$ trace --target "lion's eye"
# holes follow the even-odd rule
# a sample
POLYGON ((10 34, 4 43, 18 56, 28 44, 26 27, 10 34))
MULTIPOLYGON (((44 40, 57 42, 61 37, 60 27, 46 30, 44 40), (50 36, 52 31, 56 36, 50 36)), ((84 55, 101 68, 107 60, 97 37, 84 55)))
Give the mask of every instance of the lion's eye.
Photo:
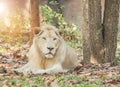
POLYGON ((53 40, 57 40, 57 38, 53 38, 53 40))
POLYGON ((46 40, 46 38, 44 37, 41 38, 44 40, 46 40))

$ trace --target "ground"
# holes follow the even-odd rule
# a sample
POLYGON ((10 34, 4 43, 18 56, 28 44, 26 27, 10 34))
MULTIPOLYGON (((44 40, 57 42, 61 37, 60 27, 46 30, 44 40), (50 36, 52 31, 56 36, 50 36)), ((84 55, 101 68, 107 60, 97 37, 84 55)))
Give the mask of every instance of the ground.
POLYGON ((103 64, 98 66, 94 65, 85 65, 83 66, 80 62, 78 65, 74 70, 71 70, 66 73, 49 74, 37 75, 33 75, 25 76, 22 74, 16 73, 12 71, 13 69, 21 66, 27 63, 28 59, 27 60, 26 53, 28 52, 29 48, 29 46, 27 42, 29 38, 25 37, 21 36, 18 37, 18 35, 14 40, 13 38, 3 34, 4 35, 0 35, 0 87, 120 87, 120 67, 119 65, 113 66, 110 65, 110 63, 103 64))

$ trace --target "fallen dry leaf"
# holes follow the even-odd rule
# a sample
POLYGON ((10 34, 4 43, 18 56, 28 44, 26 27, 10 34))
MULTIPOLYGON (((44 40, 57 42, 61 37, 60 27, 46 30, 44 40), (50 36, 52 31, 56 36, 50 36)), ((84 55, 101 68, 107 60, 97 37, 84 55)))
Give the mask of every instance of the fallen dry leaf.
POLYGON ((109 78, 112 77, 112 73, 110 72, 105 72, 101 74, 100 73, 100 77, 104 78, 108 78, 109 76, 109 78))
POLYGON ((117 84, 116 85, 119 84, 120 84, 120 79, 108 79, 110 80, 106 80, 102 83, 107 84, 115 84, 113 85, 117 84))
POLYGON ((82 77, 86 77, 91 75, 91 73, 89 71, 88 73, 83 73, 79 75, 82 77))
POLYGON ((55 77, 51 76, 43 78, 45 79, 45 84, 46 86, 50 86, 50 85, 55 79, 55 77))

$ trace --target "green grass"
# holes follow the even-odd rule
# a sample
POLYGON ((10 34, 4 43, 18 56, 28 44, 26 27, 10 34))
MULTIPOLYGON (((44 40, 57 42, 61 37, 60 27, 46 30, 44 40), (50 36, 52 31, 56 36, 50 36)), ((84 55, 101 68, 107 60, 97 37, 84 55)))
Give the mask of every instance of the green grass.
POLYGON ((19 87, 17 86, 21 85, 25 87, 34 87, 32 86, 38 87, 42 87, 44 85, 44 81, 41 76, 35 77, 33 77, 29 78, 31 77, 20 76, 16 78, 16 75, 15 77, 11 77, 9 78, 5 77, 1 78, 0 83, 0 87, 4 87, 3 86, 5 83, 6 80, 6 85, 9 87, 14 86, 15 87, 19 87))
MULTIPOLYGON (((17 76, 8 78, 6 77, 2 77, 0 80, 0 87, 3 87, 4 84, 8 85, 6 86, 8 87, 12 87, 10 86, 15 87, 19 87, 17 86, 22 85, 24 87, 45 87, 43 86, 47 85, 47 80, 46 78, 50 77, 48 76, 49 77, 38 75, 40 76, 30 77, 20 76, 16 78, 16 77, 17 76), (5 82, 6 80, 6 83, 5 82)), ((79 75, 73 74, 68 75, 54 76, 52 77, 55 77, 56 84, 60 87, 102 87, 103 84, 102 83, 100 80, 96 81, 93 83, 89 83, 87 79, 83 78, 82 79, 79 75), (78 81, 75 83, 71 81, 75 81, 73 80, 78 81)), ((50 85, 49 87, 51 87, 50 85)))

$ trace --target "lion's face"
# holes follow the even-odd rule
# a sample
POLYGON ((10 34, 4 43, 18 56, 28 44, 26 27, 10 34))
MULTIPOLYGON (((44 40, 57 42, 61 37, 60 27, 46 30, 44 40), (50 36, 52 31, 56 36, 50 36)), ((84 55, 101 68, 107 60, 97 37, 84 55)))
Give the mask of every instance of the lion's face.
POLYGON ((57 31, 53 29, 49 29, 51 28, 47 29, 44 29, 38 34, 37 43, 39 47, 39 48, 43 54, 46 58, 53 58, 55 55, 60 43, 60 39, 57 31))

